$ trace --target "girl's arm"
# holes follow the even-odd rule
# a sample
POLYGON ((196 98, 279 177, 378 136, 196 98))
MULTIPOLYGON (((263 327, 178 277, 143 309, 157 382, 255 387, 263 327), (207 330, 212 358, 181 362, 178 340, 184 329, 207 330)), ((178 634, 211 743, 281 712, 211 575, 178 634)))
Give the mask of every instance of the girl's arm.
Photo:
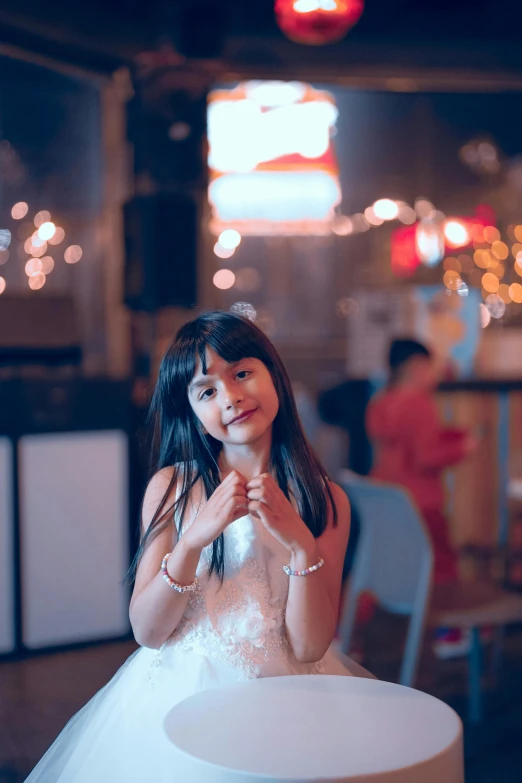
POLYGON ((348 498, 339 486, 330 484, 337 513, 337 526, 333 527, 333 509, 329 508, 326 530, 316 541, 290 502, 270 475, 262 474, 247 484, 250 512, 258 515, 269 532, 287 548, 289 553, 289 565, 292 570, 304 570, 316 564, 322 556, 325 564, 320 569, 306 576, 289 576, 289 591, 286 610, 286 626, 287 636, 297 660, 304 663, 317 661, 325 654, 334 636, 336 629, 341 586, 342 571, 350 528, 350 510, 348 498))
POLYGON ((350 508, 347 496, 339 486, 330 484, 337 512, 337 526, 333 528, 333 515, 331 507, 329 511, 327 528, 320 538, 314 539, 311 533, 308 540, 295 547, 291 553, 289 564, 292 570, 303 570, 317 563, 322 556, 325 564, 317 571, 303 577, 289 576, 290 582, 286 613, 286 626, 287 636, 297 660, 303 663, 315 662, 321 659, 328 649, 334 637, 337 625, 343 565, 349 536, 350 524, 350 508))
MULTIPOLYGON (((172 552, 167 564, 168 573, 178 584, 187 585, 193 581, 201 553, 201 548, 191 546, 184 536, 178 543, 173 520, 168 528, 158 535, 146 549, 139 564, 129 612, 131 624, 136 641, 142 646, 158 649, 173 632, 183 617, 188 600, 189 593, 179 593, 167 585, 160 572, 161 561, 167 552, 172 552)), ((157 473, 150 481, 144 497, 142 521, 145 532, 167 490, 174 468, 165 468, 157 473)), ((175 492, 167 500, 166 509, 174 502, 175 492)))

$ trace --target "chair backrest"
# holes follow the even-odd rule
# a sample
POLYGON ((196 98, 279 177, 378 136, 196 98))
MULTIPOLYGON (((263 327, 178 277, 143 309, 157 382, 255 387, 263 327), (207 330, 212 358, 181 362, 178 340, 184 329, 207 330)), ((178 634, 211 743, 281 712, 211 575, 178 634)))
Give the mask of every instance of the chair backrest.
POLYGON ((353 476, 343 481, 342 485, 352 504, 356 507, 360 519, 361 531, 352 572, 351 589, 358 594, 364 590, 372 591, 382 606, 390 611, 402 614, 412 614, 420 590, 429 590, 433 567, 432 545, 418 511, 407 493, 399 487, 353 476))

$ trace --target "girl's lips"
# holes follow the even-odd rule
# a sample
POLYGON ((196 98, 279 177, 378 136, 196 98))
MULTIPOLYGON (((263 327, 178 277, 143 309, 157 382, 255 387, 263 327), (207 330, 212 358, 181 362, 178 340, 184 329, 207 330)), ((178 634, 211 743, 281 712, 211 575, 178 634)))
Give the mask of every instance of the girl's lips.
POLYGON ((235 418, 230 422, 228 426, 232 425, 233 424, 240 424, 250 419, 257 410, 258 409, 252 409, 254 410, 247 411, 235 418))

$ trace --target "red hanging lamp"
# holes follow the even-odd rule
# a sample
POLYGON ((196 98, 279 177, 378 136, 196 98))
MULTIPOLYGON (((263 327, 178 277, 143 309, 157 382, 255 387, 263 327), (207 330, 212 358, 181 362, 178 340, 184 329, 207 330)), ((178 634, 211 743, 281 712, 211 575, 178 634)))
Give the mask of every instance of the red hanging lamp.
POLYGON ((275 0, 275 12, 277 24, 285 35, 292 41, 303 44, 318 45, 333 43, 341 40, 356 23, 362 14, 364 7, 364 0, 275 0))

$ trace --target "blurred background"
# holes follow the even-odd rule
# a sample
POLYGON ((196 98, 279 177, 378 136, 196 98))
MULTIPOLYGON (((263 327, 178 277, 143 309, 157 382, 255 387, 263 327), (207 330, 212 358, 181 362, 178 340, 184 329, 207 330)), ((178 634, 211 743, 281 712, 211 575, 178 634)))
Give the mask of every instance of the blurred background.
MULTIPOLYGON (((228 308, 252 318, 277 346, 289 370, 306 434, 334 480, 347 470, 367 476, 374 455, 365 423, 367 403, 386 384, 389 339, 404 335, 427 344, 443 369, 436 399, 442 421, 474 431, 480 442, 471 457, 445 474, 446 512, 462 581, 491 581, 515 596, 522 588, 522 72, 520 61, 521 7, 507 0, 418 1, 350 0, 116 0, 112 3, 4 0, 0 13, 0 683, 0 782, 21 782, 70 716, 106 681, 134 647, 128 621, 129 588, 121 582, 136 547, 140 500, 149 475, 146 413, 160 357, 178 327, 203 308, 228 308)), ((505 631, 503 661, 494 678, 483 676, 484 705, 481 722, 466 721, 467 781, 512 781, 522 769, 520 730, 522 714, 522 626, 514 621, 505 631)), ((398 680, 406 621, 380 609, 364 631, 364 664, 381 677, 398 680)), ((415 683, 467 715, 467 658, 438 662, 426 651, 415 683)), ((346 572, 351 569, 361 522, 356 521, 346 572)))

